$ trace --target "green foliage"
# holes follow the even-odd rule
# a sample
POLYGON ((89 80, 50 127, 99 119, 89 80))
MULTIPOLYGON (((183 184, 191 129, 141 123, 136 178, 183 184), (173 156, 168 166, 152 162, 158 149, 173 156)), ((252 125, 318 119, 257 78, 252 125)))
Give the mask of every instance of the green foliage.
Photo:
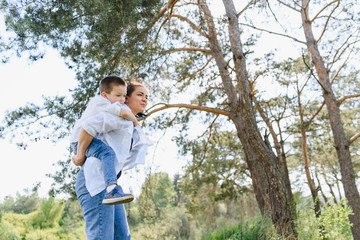
MULTIPOLYGON (((198 191, 206 207, 194 212, 192 200, 194 196, 181 190, 178 186, 184 179, 177 174, 172 180, 166 173, 156 173, 148 176, 143 186, 143 190, 137 200, 127 205, 129 223, 133 239, 147 239, 151 240, 162 239, 187 239, 191 240, 202 239, 278 239, 271 222, 268 218, 260 218, 253 194, 249 193, 243 193, 233 199, 209 199, 206 192, 198 191)), ((0 238, 5 240, 12 239, 42 239, 46 240, 57 239, 73 240, 86 239, 82 210, 77 200, 68 200, 64 202, 52 198, 47 199, 39 199, 38 209, 30 213, 26 214, 2 211, 0 223, 0 238)), ((296 223, 299 239, 316 240, 323 238, 331 239, 351 239, 350 223, 347 216, 352 213, 345 200, 341 200, 337 205, 330 201, 322 207, 322 216, 316 220, 311 199, 303 199, 299 197, 297 201, 298 218, 296 223), (320 226, 325 226, 320 233, 320 226)))
POLYGON ((239 222, 243 219, 251 219, 258 216, 258 212, 254 203, 255 201, 253 197, 248 195, 242 195, 235 199, 227 200, 215 199, 209 205, 207 193, 201 195, 204 205, 207 205, 207 210, 205 207, 197 212, 192 209, 189 200, 190 195, 185 194, 177 185, 184 180, 179 175, 175 175, 172 182, 165 173, 156 173, 149 175, 143 186, 143 191, 137 200, 130 204, 128 211, 128 217, 133 239, 200 239, 202 235, 217 228, 223 228, 227 226, 231 226, 239 222), (163 200, 158 203, 154 200, 163 200), (158 195, 158 191, 163 192, 158 195), (159 199, 155 196, 161 196, 159 199))
MULTIPOLYGON (((58 233, 59 229, 57 228, 49 228, 45 229, 36 229, 27 233, 25 237, 25 239, 30 240, 58 240, 60 236, 59 235, 58 233)), ((61 239, 71 239, 66 237, 64 238, 61 239)))
POLYGON ((15 227, 20 236, 22 236, 26 235, 27 232, 32 229, 31 220, 36 212, 33 212, 29 214, 19 214, 11 212, 7 212, 6 214, 5 212, 2 218, 2 221, 5 221, 15 227))
MULTIPOLYGON (((191 153, 192 160, 186 168, 184 177, 180 180, 179 185, 180 193, 187 197, 185 202, 190 213, 202 220, 202 224, 210 230, 215 229, 220 222, 218 224, 215 218, 221 216, 220 209, 224 208, 225 215, 230 213, 232 207, 235 213, 239 208, 239 201, 234 201, 242 199, 241 194, 247 191, 248 187, 249 178, 241 147, 234 132, 214 130, 208 132, 208 138, 197 139, 188 142, 184 141, 183 147, 185 152, 191 153), (222 206, 218 205, 221 203, 225 204, 222 206)), ((216 124, 213 129, 218 129, 216 124)))
POLYGON ((305 239, 314 240, 319 239, 319 234, 317 222, 315 214, 313 208, 313 203, 311 199, 309 198, 305 198, 307 199, 300 199, 298 200, 297 213, 297 222, 296 222, 298 234, 299 239, 305 239))
MULTIPOLYGON (((350 223, 347 218, 351 211, 346 205, 346 201, 343 200, 338 204, 325 205, 322 209, 323 215, 317 220, 313 210, 308 207, 313 205, 311 199, 300 199, 297 207, 298 211, 297 228, 300 239, 312 240, 322 239, 319 230, 321 226, 325 226, 325 231, 322 236, 328 239, 351 239, 350 223)), ((199 214, 188 215, 188 222, 191 215, 190 237, 184 239, 199 239, 202 234, 202 239, 279 239, 276 235, 271 222, 269 218, 256 218, 250 221, 248 217, 243 217, 247 220, 239 220, 231 225, 226 224, 226 219, 233 218, 230 216, 225 217, 215 216, 215 221, 219 223, 215 229, 210 234, 208 228, 201 224, 204 218, 199 218, 199 214), (206 233, 204 236, 202 233, 206 233)), ((142 239, 148 237, 147 239, 171 239, 168 235, 164 234, 170 227, 170 219, 165 221, 159 220, 159 223, 140 225, 139 230, 135 231, 136 239, 142 239)), ((249 208, 248 203, 241 208, 249 208)), ((237 212, 237 209, 232 208, 231 211, 237 212)), ((172 212, 177 211, 174 209, 168 209, 172 212)), ((180 221, 177 217, 176 221, 180 221)), ((207 215, 208 218, 212 216, 207 215)))
POLYGON ((6 221, 2 220, 0 220, 0 239, 3 240, 21 240, 21 238, 17 230, 13 225, 6 221))
POLYGON ((264 217, 250 221, 244 222, 245 223, 240 223, 234 226, 216 230, 210 233, 202 238, 204 240, 251 240, 255 239, 260 240, 265 239, 263 240, 269 239, 273 236, 275 236, 274 230, 271 223, 270 219, 264 217))
POLYGON ((64 204, 60 201, 53 198, 48 198, 50 199, 44 199, 41 201, 39 209, 33 217, 32 220, 32 225, 34 228, 38 228, 42 229, 47 228, 52 228, 58 225, 60 219, 61 219, 64 209, 64 204))
POLYGON ((200 233, 196 231, 196 223, 190 220, 191 216, 187 213, 186 214, 186 210, 183 206, 173 207, 169 206, 161 210, 162 214, 157 221, 151 222, 144 221, 137 225, 135 231, 132 231, 132 239, 147 239, 151 240, 162 239, 198 239, 198 233, 200 233))
POLYGON ((142 192, 138 200, 138 209, 140 218, 149 222, 153 222, 157 221, 162 214, 162 210, 169 206, 175 206, 175 191, 171 181, 167 173, 157 173, 149 176, 145 181, 142 187, 142 192))
POLYGON ((191 217, 186 211, 185 205, 180 205, 176 200, 177 195, 175 189, 176 185, 176 181, 172 182, 167 173, 156 173, 148 176, 142 187, 142 191, 138 199, 133 204, 132 202, 128 211, 128 217, 133 239, 173 239, 174 237, 177 239, 197 239, 193 237, 198 233, 196 230, 196 225, 192 222, 191 217))
POLYGON ((351 207, 347 206, 348 202, 346 199, 342 199, 338 204, 328 202, 322 209, 322 213, 318 221, 319 226, 325 226, 321 233, 322 239, 352 239, 351 227, 351 223, 349 221, 348 216, 353 214, 351 207))
POLYGON ((65 240, 85 240, 86 238, 84 228, 82 225, 82 229, 77 229, 77 233, 76 234, 64 233, 61 228, 57 227, 53 228, 41 229, 35 229, 31 231, 26 234, 25 239, 30 240, 56 240, 60 239, 65 240))
MULTIPOLYGON (((43 41, 50 45, 61 50, 63 56, 67 57, 72 62, 69 66, 87 62, 92 67, 98 68, 97 60, 106 64, 115 54, 120 54, 124 61, 134 55, 130 53, 143 49, 138 47, 146 42, 146 38, 137 35, 143 34, 148 30, 147 26, 159 11, 160 1, 149 1, 143 0, 129 1, 97 1, 93 0, 83 1, 43 0, 32 3, 27 1, 22 1, 12 2, 4 0, 2 6, 6 13, 6 23, 9 29, 15 32, 17 36, 14 40, 18 43, 7 48, 15 47, 18 54, 25 50, 29 50, 31 54, 30 56, 34 61, 43 56, 39 50, 39 42, 43 41), (30 35, 32 36, 31 40, 27 41, 30 35), (102 49, 101 53, 97 50, 102 49)), ((83 66, 89 70, 89 67, 83 66)))
POLYGON ((48 174, 46 175, 54 180, 54 181, 51 186, 49 193, 50 196, 55 197, 57 194, 62 193, 66 193, 69 197, 72 200, 76 200, 77 198, 75 190, 75 183, 77 174, 80 169, 80 168, 75 166, 71 161, 71 159, 70 155, 73 151, 69 150, 69 157, 65 160, 60 160, 56 163, 57 167, 56 173, 52 174, 48 174))
POLYGON ((11 196, 6 196, 3 200, 3 201, 0 205, 0 211, 3 211, 8 212, 12 211, 16 213, 22 213, 26 214, 32 212, 37 209, 39 201, 38 193, 37 191, 40 186, 40 184, 38 184, 32 189, 31 193, 29 189, 24 189, 25 194, 20 194, 18 191, 16 194, 16 199, 11 196))
POLYGON ((64 211, 64 213, 59 223, 65 230, 65 231, 70 232, 75 234, 77 229, 80 227, 83 219, 83 214, 82 209, 78 200, 69 200, 65 202, 64 211))
POLYGON ((75 240, 86 239, 85 232, 84 221, 82 218, 81 209, 78 202, 70 201, 66 201, 64 205, 62 201, 51 198, 49 199, 42 199, 40 203, 37 210, 27 214, 22 214, 11 212, 3 212, 0 222, 0 240, 17 239, 32 239, 37 240, 42 239, 46 240, 57 239, 75 240), (64 206, 65 204, 65 209, 63 212, 64 206))
POLYGON ((319 218, 316 218, 314 211, 310 208, 314 205, 310 199, 304 199, 297 207, 298 211, 297 228, 299 236, 299 239, 315 240, 320 239, 327 239, 331 240, 344 239, 352 239, 351 227, 351 223, 349 221, 348 216, 352 214, 351 208, 347 204, 347 199, 342 199, 339 203, 335 203, 331 200, 322 206, 321 210, 321 214, 319 218))

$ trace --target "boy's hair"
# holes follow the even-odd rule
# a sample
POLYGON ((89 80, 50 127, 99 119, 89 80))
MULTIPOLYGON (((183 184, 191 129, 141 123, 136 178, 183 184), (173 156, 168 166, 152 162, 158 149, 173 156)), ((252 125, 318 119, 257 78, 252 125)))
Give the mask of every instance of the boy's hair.
POLYGON ((104 78, 101 80, 99 88, 100 94, 103 92, 109 93, 111 92, 114 85, 120 85, 125 86, 127 85, 125 81, 121 78, 116 76, 111 75, 113 76, 108 76, 104 78))
POLYGON ((134 92, 135 88, 140 86, 145 87, 143 84, 133 79, 129 80, 131 81, 130 84, 127 85, 127 96, 132 96, 130 95, 134 92))

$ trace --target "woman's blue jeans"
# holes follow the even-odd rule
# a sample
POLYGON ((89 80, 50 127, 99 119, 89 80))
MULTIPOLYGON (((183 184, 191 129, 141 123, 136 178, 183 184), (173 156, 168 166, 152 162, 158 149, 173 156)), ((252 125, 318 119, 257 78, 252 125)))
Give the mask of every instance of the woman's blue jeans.
POLYGON ((90 240, 125 240, 131 238, 126 215, 125 209, 123 204, 111 205, 105 205, 101 203, 106 192, 106 188, 101 192, 95 196, 91 197, 85 186, 85 178, 83 169, 82 167, 77 176, 75 188, 77 196, 83 210, 87 239, 90 240))
MULTIPOLYGON (((117 182, 117 176, 115 168, 115 163, 116 157, 115 153, 111 147, 99 140, 95 138, 93 138, 93 139, 86 151, 86 157, 93 157, 97 158, 102 162, 102 166, 104 175, 104 178, 106 186, 108 186, 111 184, 116 184, 117 182)), ((71 144, 73 149, 76 155, 77 149, 77 142, 75 142, 71 144)))

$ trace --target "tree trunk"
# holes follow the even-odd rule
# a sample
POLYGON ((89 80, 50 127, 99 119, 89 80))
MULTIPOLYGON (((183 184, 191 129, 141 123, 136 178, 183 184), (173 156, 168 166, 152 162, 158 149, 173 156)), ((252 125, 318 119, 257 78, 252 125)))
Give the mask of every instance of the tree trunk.
MULTIPOLYGON (((274 145, 279 161, 284 173, 284 179, 288 193, 289 193, 289 198, 292 206, 292 210, 295 217, 296 215, 296 204, 293 200, 293 197, 291 188, 291 184, 288 170, 286 157, 284 149, 284 142, 282 138, 281 129, 279 132, 280 142, 278 141, 276 133, 270 121, 265 114, 254 96, 252 96, 252 99, 261 117, 266 124, 272 136, 273 142, 274 140, 274 145)), ((249 90, 252 91, 252 89, 249 90)))
POLYGON ((360 196, 356 185, 354 172, 349 147, 349 142, 346 138, 341 120, 339 104, 338 103, 333 92, 329 77, 329 74, 326 68, 317 46, 317 43, 314 37, 312 30, 311 22, 308 15, 308 0, 302 0, 302 7, 301 12, 303 27, 310 56, 315 66, 317 72, 319 84, 320 84, 323 90, 323 96, 327 109, 332 130, 337 154, 339 161, 345 195, 352 209, 354 214, 349 216, 349 218, 352 224, 352 233, 355 240, 360 239, 360 196))
POLYGON ((283 235, 295 237, 297 236, 294 224, 289 195, 284 179, 284 174, 280 165, 279 160, 273 152, 271 148, 266 145, 262 139, 256 123, 255 116, 253 111, 247 76, 245 58, 241 44, 239 27, 234 5, 232 0, 223 0, 229 22, 229 33, 236 73, 238 88, 235 90, 225 59, 217 39, 214 22, 205 0, 199 0, 199 6, 204 14, 208 29, 208 37, 211 50, 217 64, 228 100, 232 119, 236 127, 238 135, 243 147, 246 158, 251 174, 257 201, 262 212, 270 216, 277 231, 283 235))
POLYGON ((258 183, 258 186, 265 204, 265 211, 271 218, 278 232, 287 236, 291 236, 296 237, 296 233, 291 205, 291 194, 287 190, 284 173, 279 160, 268 145, 264 142, 257 127, 255 116, 253 110, 246 67, 246 60, 242 48, 242 44, 240 38, 240 31, 237 17, 235 7, 232 0, 223 0, 227 16, 229 20, 229 33, 231 46, 239 89, 239 98, 233 109, 234 117, 233 119, 245 152, 249 165, 253 165, 252 170, 252 174, 258 183))
POLYGON ((307 180, 308 186, 309 186, 312 197, 314 204, 314 209, 316 217, 318 218, 321 214, 320 202, 318 198, 318 191, 315 185, 315 183, 311 176, 309 168, 308 148, 307 143, 307 139, 306 132, 308 128, 309 125, 305 125, 302 105, 300 97, 301 95, 301 90, 300 92, 298 88, 297 92, 297 96, 299 112, 301 127, 301 138, 302 156, 303 156, 305 172, 307 180))

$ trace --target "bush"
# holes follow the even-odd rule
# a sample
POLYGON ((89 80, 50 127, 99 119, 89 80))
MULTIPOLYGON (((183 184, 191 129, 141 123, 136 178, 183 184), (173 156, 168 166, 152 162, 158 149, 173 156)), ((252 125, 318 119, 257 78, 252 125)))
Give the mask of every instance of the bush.
POLYGON ((38 229, 36 229, 26 234, 25 239, 28 240, 55 240, 60 239, 57 233, 57 229, 48 229, 44 230, 38 229))
POLYGON ((86 239, 85 230, 84 226, 82 226, 78 228, 72 233, 65 231, 62 227, 58 226, 52 228, 38 229, 40 228, 34 229, 29 229, 29 230, 24 237, 24 239, 29 240, 59 240, 57 239, 66 240, 84 240, 86 239))
POLYGON ((347 199, 343 199, 337 204, 326 204, 322 209, 322 213, 318 220, 318 226, 324 226, 324 228, 321 232, 322 239, 334 240, 339 239, 352 239, 351 224, 348 218, 349 215, 353 214, 352 210, 347 204, 347 199))
POLYGON ((41 228, 39 229, 47 228, 51 228, 55 226, 59 225, 59 221, 62 217, 64 209, 64 207, 63 203, 53 198, 48 198, 50 199, 44 199, 41 201, 39 209, 33 217, 32 220, 32 226, 35 228, 41 228))
POLYGON ((196 236, 195 224, 189 220, 191 216, 187 214, 184 206, 177 207, 168 207, 165 209, 163 209, 161 217, 155 222, 150 221, 146 221, 137 225, 136 229, 132 229, 131 233, 133 239, 144 239, 151 240, 164 239, 162 240, 171 239, 199 239, 199 236, 196 236))
POLYGON ((78 229, 81 224, 83 220, 83 216, 82 209, 78 201, 76 200, 69 200, 65 202, 64 213, 59 223, 64 229, 65 231, 73 233, 78 229))
POLYGON ((209 234, 203 237, 203 240, 254 240, 252 239, 263 240, 270 239, 271 235, 273 235, 273 231, 271 221, 267 218, 260 218, 258 219, 243 223, 240 223, 234 226, 216 230, 209 234))
POLYGON ((2 220, 0 222, 0 239, 3 240, 18 240, 22 239, 19 234, 19 233, 15 227, 6 221, 2 220))
POLYGON ((27 214, 32 212, 36 210, 38 208, 39 200, 38 194, 37 191, 40 184, 38 184, 31 191, 28 189, 24 189, 25 194, 23 195, 19 193, 16 194, 16 199, 11 196, 6 196, 3 201, 4 202, 0 204, 0 210, 2 210, 5 212, 11 212, 27 214))
POLYGON ((29 214, 19 214, 11 212, 9 212, 3 214, 2 219, 3 223, 5 221, 10 225, 15 228, 21 237, 25 236, 25 235, 29 228, 31 228, 31 220, 35 213, 36 212, 33 212, 29 214))
POLYGON ((348 215, 352 213, 351 207, 347 206, 347 202, 345 199, 340 201, 340 203, 336 204, 331 200, 324 205, 321 209, 321 214, 318 220, 315 216, 314 210, 311 208, 312 202, 311 200, 306 200, 301 203, 299 208, 297 223, 297 227, 298 235, 299 239, 314 240, 322 239, 335 240, 340 239, 344 240, 348 239, 352 239, 351 224, 348 219, 348 215))

